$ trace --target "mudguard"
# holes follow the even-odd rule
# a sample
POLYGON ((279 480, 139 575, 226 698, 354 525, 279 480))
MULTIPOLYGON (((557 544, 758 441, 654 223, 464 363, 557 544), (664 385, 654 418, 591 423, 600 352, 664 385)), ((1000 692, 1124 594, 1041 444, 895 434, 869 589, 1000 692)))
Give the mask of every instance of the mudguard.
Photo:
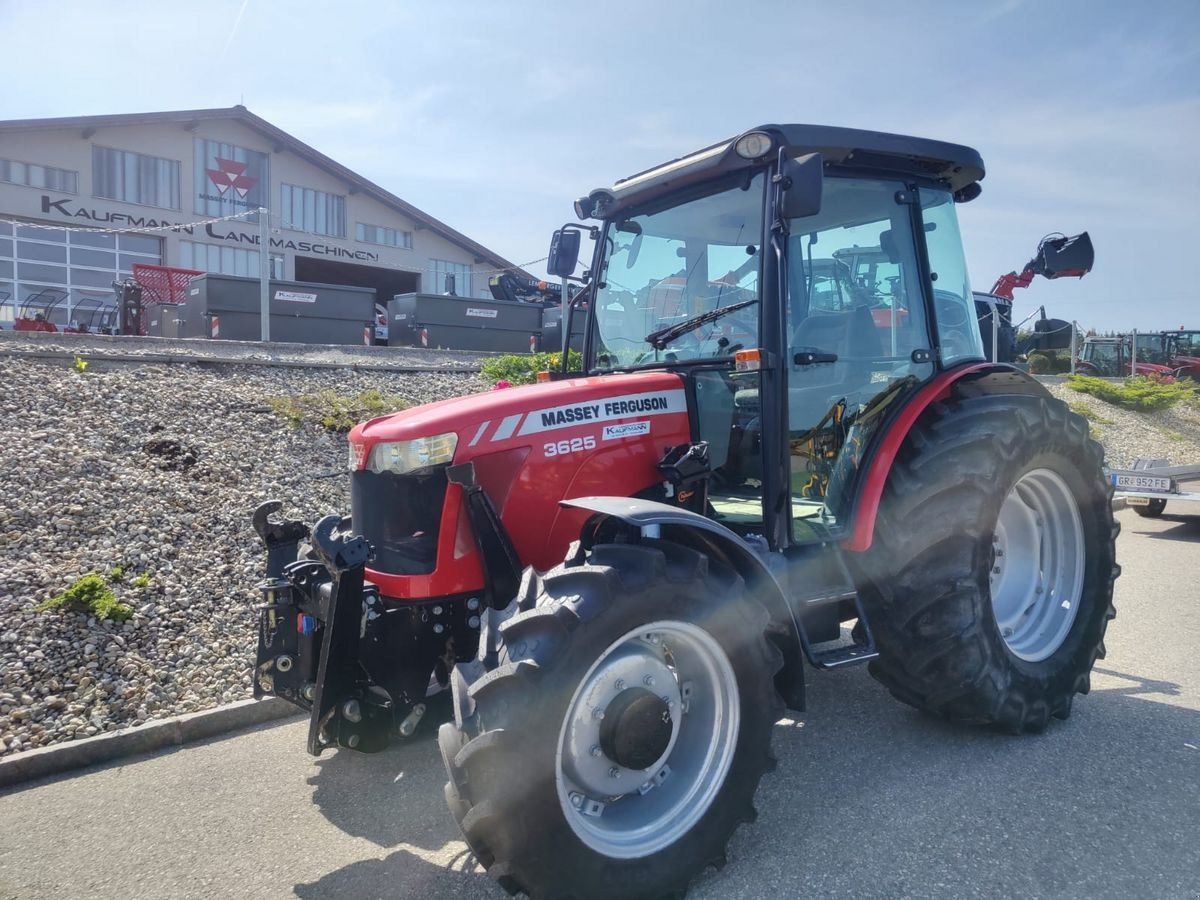
POLYGON ((1027 373, 1006 364, 974 363, 964 365, 941 373, 925 384, 898 410, 882 437, 864 463, 865 475, 861 480, 853 502, 854 517, 850 535, 842 543, 842 549, 853 552, 863 552, 869 549, 873 541, 875 522, 884 487, 895 459, 906 437, 925 410, 933 404, 949 397, 953 389, 974 395, 981 394, 1013 393, 1049 395, 1045 388, 1027 373))

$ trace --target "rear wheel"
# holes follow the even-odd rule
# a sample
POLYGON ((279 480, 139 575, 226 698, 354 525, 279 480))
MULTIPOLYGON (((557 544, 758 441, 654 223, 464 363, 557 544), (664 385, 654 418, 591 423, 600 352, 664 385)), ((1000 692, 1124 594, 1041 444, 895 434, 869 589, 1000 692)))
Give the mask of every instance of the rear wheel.
POLYGON ((1166 499, 1151 499, 1148 505, 1144 506, 1131 506, 1135 513, 1141 517, 1156 518, 1162 515, 1164 511, 1166 503, 1166 499))
POLYGON ((1088 692, 1090 668, 1103 656, 1106 624, 1115 614, 1112 603, 1117 527, 1112 518, 1111 489, 1102 475, 1103 448, 1088 438, 1086 421, 1052 398, 1028 395, 957 397, 929 409, 905 440, 881 499, 873 547, 855 561, 880 653, 870 672, 903 702, 948 719, 992 725, 1015 733, 1042 730, 1051 717, 1067 718, 1074 694, 1088 692))
POLYGON ((499 666, 490 672, 461 666, 454 680, 456 721, 443 726, 438 739, 451 780, 446 790, 448 802, 478 860, 510 891, 523 890, 535 897, 659 897, 680 892, 704 865, 723 863, 725 845, 738 824, 753 817, 752 799, 761 775, 772 765, 768 741, 780 709, 772 681, 781 659, 766 637, 767 611, 744 595, 742 579, 689 549, 657 540, 643 545, 604 545, 541 576, 526 574, 527 610, 503 623, 499 666))

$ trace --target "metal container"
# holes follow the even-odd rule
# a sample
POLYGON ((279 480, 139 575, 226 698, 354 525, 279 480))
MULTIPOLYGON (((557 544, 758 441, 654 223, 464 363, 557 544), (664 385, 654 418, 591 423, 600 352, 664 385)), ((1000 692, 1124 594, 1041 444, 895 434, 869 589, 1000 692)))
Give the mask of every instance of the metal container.
POLYGON ((412 293, 394 296, 388 305, 389 344, 393 346, 419 346, 518 353, 527 353, 537 349, 540 341, 544 303, 529 303, 429 294, 412 293))
POLYGON ((184 336, 181 332, 183 321, 184 309, 180 305, 151 303, 144 307, 141 314, 144 320, 147 335, 152 336, 171 338, 178 338, 184 336))
MULTIPOLYGON (((271 341, 317 344, 362 344, 370 341, 375 315, 375 291, 369 288, 272 280, 269 284, 270 336, 271 341)), ((260 282, 256 279, 224 275, 206 274, 193 279, 188 288, 186 302, 177 306, 177 333, 156 332, 164 336, 256 341, 260 339, 260 282)), ((160 317, 160 330, 170 318, 160 317)))

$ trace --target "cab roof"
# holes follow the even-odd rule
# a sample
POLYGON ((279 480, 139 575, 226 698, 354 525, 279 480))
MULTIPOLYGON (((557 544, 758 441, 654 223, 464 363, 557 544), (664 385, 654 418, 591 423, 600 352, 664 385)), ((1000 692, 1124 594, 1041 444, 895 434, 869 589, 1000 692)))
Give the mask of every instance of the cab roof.
POLYGON ((613 188, 593 191, 590 197, 605 193, 615 200, 611 208, 622 208, 685 185, 707 179, 725 172, 769 162, 782 144, 793 158, 819 152, 827 172, 836 173, 909 177, 937 183, 952 191, 958 191, 981 180, 986 172, 979 152, 967 146, 910 136, 847 128, 801 124, 765 124, 695 152, 617 181, 613 188), (746 160, 735 152, 736 143, 744 136, 753 132, 766 132, 774 138, 773 150, 758 160, 746 160))

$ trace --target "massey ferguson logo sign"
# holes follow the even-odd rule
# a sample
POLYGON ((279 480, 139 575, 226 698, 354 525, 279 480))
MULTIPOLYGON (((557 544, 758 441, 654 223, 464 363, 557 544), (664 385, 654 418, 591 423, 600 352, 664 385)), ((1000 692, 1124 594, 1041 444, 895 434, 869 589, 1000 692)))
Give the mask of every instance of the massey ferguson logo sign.
POLYGON ((196 173, 203 173, 196 183, 198 204, 194 211, 217 216, 267 206, 267 193, 269 185, 269 155, 255 150, 203 139, 196 139, 194 162, 196 173))
POLYGON ((225 159, 217 157, 215 161, 217 169, 207 169, 208 177, 222 198, 231 188, 238 198, 244 200, 249 191, 258 183, 258 179, 246 174, 248 163, 225 159))

